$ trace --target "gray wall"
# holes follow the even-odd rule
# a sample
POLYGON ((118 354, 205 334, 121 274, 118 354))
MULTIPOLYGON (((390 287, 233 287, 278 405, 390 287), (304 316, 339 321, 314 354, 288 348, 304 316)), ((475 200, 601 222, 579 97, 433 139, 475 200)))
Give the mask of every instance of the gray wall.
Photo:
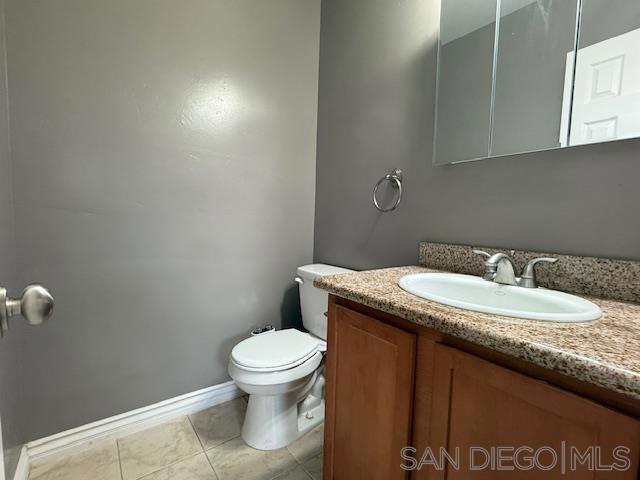
MULTIPOLYGON (((10 294, 19 294, 16 290, 14 229, 12 189, 12 172, 10 156, 8 109, 8 100, 6 80, 4 7, 4 1, 0 0, 0 285, 8 289, 10 294)), ((9 334, 0 340, 0 415, 2 422, 2 435, 6 478, 12 478, 19 455, 21 445, 24 441, 23 431, 18 423, 20 399, 21 339, 9 334)))
POLYGON ((9 78, 19 284, 35 280, 49 286, 57 301, 54 320, 38 329, 17 328, 13 335, 24 338, 24 401, 20 416, 29 440, 228 380, 226 369, 229 351, 255 324, 299 322, 296 288, 292 282, 296 267, 312 260, 320 0, 136 0, 7 0, 9 78))
POLYGON ((385 0, 324 0, 322 7, 315 241, 315 260, 358 268, 365 268, 416 263, 418 242, 422 240, 509 247, 546 251, 640 259, 640 225, 638 219, 640 164, 640 141, 634 140, 494 159, 449 166, 432 166, 433 112, 435 96, 437 13, 438 0, 406 0, 398 3, 385 0), (379 214, 370 202, 373 184, 393 166, 405 170, 405 201, 395 213, 379 214))
POLYGON ((583 48, 615 36, 623 34, 635 29, 640 28, 640 3, 636 0, 583 0, 583 7, 581 21, 581 28, 580 47, 583 48))

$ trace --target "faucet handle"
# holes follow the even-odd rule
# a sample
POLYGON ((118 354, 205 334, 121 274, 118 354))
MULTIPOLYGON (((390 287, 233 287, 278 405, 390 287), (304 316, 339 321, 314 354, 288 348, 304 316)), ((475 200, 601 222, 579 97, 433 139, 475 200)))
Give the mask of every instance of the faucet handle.
POLYGON ((493 281, 497 272, 497 265, 491 265, 488 263, 491 258, 491 255, 485 251, 477 249, 473 249, 473 253, 479 256, 483 259, 484 267, 484 272, 482 276, 483 279, 489 281, 493 281))
POLYGON ((520 282, 520 286, 527 288, 537 288, 536 274, 535 267, 540 263, 555 263, 559 260, 557 258, 543 257, 539 257, 541 258, 536 258, 528 262, 523 271, 520 282))
POLYGON ((475 249, 474 248, 473 253, 478 255, 486 259, 488 259, 492 256, 490 254, 482 250, 475 249))

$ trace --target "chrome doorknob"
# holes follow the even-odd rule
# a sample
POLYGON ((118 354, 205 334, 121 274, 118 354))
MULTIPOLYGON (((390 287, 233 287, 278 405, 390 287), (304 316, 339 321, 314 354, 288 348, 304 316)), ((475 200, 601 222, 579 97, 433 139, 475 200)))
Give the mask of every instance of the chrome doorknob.
POLYGON ((54 307, 54 298, 46 288, 40 285, 33 284, 27 286, 19 299, 13 299, 7 297, 6 289, 0 287, 0 327, 3 335, 8 329, 8 319, 17 315, 22 315, 26 320, 28 324, 36 326, 42 324, 50 318, 54 307))
POLYGON ((19 302, 20 306, 20 313, 27 321, 31 325, 39 325, 50 319, 54 306, 54 298, 44 286, 33 284, 26 287, 19 302))

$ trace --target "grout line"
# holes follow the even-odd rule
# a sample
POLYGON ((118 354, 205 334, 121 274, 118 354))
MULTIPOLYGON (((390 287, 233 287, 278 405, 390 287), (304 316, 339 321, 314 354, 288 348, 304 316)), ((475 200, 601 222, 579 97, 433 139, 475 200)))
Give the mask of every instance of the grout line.
POLYGON ((303 466, 301 466, 301 467, 306 475, 308 476, 310 480, 315 480, 315 477, 303 466))
POLYGON ((277 480, 282 477, 290 473, 299 468, 301 468, 303 472, 308 478, 309 480, 313 480, 313 478, 310 473, 305 470, 301 465, 297 465, 291 469, 287 469, 275 475, 274 477, 270 477, 270 479, 268 480, 277 480))
POLYGON ((185 461, 197 456, 203 454, 203 452, 200 452, 193 454, 183 457, 176 461, 168 464, 157 469, 149 472, 141 476, 136 478, 135 480, 142 480, 150 475, 154 474, 161 471, 185 461))
MULTIPOLYGON (((214 447, 208 450, 204 450, 204 444, 203 446, 204 454, 207 461, 214 474, 216 477, 216 479, 219 479, 220 477, 213 464, 207 452, 218 447, 214 447)), ((233 437, 236 438, 238 437, 233 437)))
POLYGON ((210 407, 206 409, 195 412, 193 414, 187 415, 187 417, 202 447, 203 453, 214 449, 232 440, 234 440, 241 436, 239 434, 226 440, 210 447, 206 447, 204 442, 201 438, 199 433, 192 421, 191 416, 205 411, 211 408, 215 408, 226 404, 242 398, 243 397, 238 397, 238 398, 230 400, 221 404, 210 407))
MULTIPOLYGON (((139 477, 136 477, 136 480, 141 480, 150 475, 158 472, 168 468, 191 458, 204 453, 204 449, 200 440, 190 420, 188 415, 182 415, 187 418, 188 422, 198 441, 201 447, 201 451, 188 455, 181 457, 175 461, 168 464, 162 466, 139 477)), ((168 420, 151 427, 147 430, 171 423, 179 420, 183 417, 177 417, 177 418, 168 420)), ((122 480, 124 480, 122 472, 122 463, 120 463, 122 480)), ((134 435, 144 432, 146 430, 142 430, 133 434, 134 435)), ((117 445, 119 440, 116 440, 117 445)), ((118 447, 118 454, 119 452, 119 445, 118 447)))
POLYGON ((241 435, 237 435, 224 441, 220 443, 205 449, 204 451, 207 452, 215 449, 222 446, 223 445, 237 439, 241 437, 241 435))
POLYGON ((207 451, 206 450, 203 442, 189 415, 186 416, 191 427, 196 437, 197 438, 203 452, 207 451))
POLYGON ((291 472, 296 468, 299 466, 297 464, 295 467, 290 469, 286 469, 278 473, 273 476, 269 477, 269 479, 267 480, 277 480, 287 474, 291 472))
MULTIPOLYGON (((323 460, 324 448, 323 451, 320 453, 311 457, 304 462, 307 463, 319 456, 321 457, 320 461, 322 466, 323 460)), ((314 480, 314 476, 312 474, 304 464, 300 464, 302 468, 308 476, 313 480, 314 480)))
POLYGON ((116 446, 118 458, 119 468, 120 472, 120 476, 121 480, 124 480, 123 472, 122 467, 122 461, 120 452, 119 443, 118 439, 115 439, 116 446))
POLYGON ((236 435, 236 436, 217 445, 207 450, 206 449, 204 453, 208 460, 209 464, 213 470, 213 474, 214 472, 219 480, 221 478, 216 469, 211 462, 211 458, 207 452, 209 452, 216 449, 216 448, 220 448, 221 446, 240 438, 240 435, 236 435))
POLYGON ((295 462, 299 465, 301 465, 301 463, 298 459, 291 451, 289 448, 289 445, 288 445, 284 447, 290 455, 294 458, 295 462))
POLYGON ((210 457, 209 459, 209 455, 205 452, 204 454, 206 459, 216 478, 217 479, 221 478, 220 477, 217 472, 212 463, 210 457))
POLYGON ((205 450, 205 452, 207 452, 213 450, 222 446, 228 443, 241 437, 240 435, 236 435, 236 436, 218 444, 205 450))
POLYGON ((207 452, 209 452, 222 446, 238 438, 240 438, 240 435, 238 435, 215 446, 210 448, 207 450, 205 450, 205 455, 217 479, 221 478, 213 464, 207 452))

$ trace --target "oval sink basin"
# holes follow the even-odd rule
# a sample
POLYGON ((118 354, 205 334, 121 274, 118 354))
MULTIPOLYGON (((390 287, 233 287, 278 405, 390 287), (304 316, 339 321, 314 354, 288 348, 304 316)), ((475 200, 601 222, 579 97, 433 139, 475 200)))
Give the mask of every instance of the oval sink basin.
POLYGON ((404 290, 416 296, 447 305, 473 311, 526 319, 556 322, 581 322, 597 320, 603 315, 601 309, 590 301, 566 293, 540 288, 532 289, 498 284, 481 278, 467 275, 443 273, 421 273, 404 276, 400 279, 399 286, 404 290))

